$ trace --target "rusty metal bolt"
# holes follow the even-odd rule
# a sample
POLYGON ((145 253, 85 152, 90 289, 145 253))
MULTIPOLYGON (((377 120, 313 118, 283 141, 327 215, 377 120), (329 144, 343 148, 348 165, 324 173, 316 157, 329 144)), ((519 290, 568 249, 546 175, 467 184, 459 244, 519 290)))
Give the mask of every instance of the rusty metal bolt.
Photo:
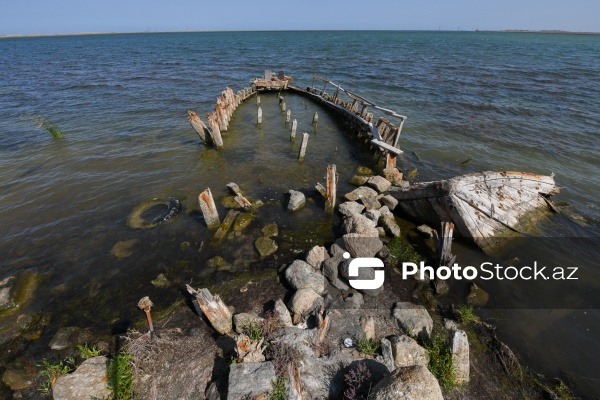
POLYGON ((145 312, 148 322, 151 335, 154 333, 153 325, 150 310, 153 305, 153 304, 147 295, 138 302, 138 307, 145 312))

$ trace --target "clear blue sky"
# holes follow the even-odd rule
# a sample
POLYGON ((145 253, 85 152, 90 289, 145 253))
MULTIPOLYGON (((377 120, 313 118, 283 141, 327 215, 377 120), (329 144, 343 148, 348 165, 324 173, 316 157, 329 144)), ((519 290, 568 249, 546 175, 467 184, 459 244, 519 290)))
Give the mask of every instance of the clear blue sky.
POLYGON ((409 30, 417 29, 472 30, 529 29, 533 30, 550 29, 577 31, 600 31, 600 0, 352 0, 334 1, 328 0, 302 0, 294 2, 283 0, 101 0, 0 0, 0 34, 12 34, 98 32, 127 32, 177 30, 290 30, 313 29, 376 29, 409 30))

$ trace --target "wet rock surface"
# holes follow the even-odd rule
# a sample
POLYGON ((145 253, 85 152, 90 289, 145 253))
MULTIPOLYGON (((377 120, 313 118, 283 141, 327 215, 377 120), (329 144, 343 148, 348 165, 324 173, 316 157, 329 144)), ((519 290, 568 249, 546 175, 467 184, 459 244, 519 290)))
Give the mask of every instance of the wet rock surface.
POLYGON ((418 305, 408 302, 397 302, 394 307, 393 315, 398 322, 399 326, 403 329, 410 335, 414 337, 428 338, 432 332, 433 322, 426 309, 422 305, 418 305))
POLYGON ((301 209, 305 205, 306 201, 305 195, 301 192, 293 190, 289 191, 290 198, 289 200, 287 209, 291 212, 295 212, 301 209))
POLYGON ((94 398, 102 399, 108 397, 112 394, 108 388, 108 374, 107 367, 108 359, 103 356, 91 358, 83 362, 73 373, 61 376, 56 381, 52 389, 54 400, 76 400, 94 398))

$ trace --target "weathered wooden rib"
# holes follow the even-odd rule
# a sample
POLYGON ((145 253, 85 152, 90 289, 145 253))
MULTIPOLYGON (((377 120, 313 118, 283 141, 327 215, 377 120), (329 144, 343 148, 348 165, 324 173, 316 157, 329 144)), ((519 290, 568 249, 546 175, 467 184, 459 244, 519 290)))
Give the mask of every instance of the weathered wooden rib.
POLYGON ((397 208, 419 221, 436 227, 443 221, 452 221, 459 235, 472 239, 485 251, 494 251, 504 244, 505 238, 526 233, 535 219, 550 209, 548 197, 558 192, 553 176, 546 176, 522 172, 505 171, 507 172, 482 172, 460 176, 447 180, 413 184, 410 188, 404 189, 394 188, 388 192, 399 201, 397 208))

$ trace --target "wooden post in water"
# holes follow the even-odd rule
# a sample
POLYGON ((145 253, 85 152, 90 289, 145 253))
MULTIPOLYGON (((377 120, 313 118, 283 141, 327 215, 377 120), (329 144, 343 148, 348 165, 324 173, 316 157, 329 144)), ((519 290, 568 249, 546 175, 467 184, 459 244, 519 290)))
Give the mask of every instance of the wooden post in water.
POLYGON ((303 160, 306 152, 307 144, 309 136, 309 134, 307 133, 303 133, 303 136, 300 150, 299 155, 299 160, 303 160))
POLYGON ((387 153, 386 162, 386 169, 391 168, 395 168, 397 163, 397 158, 396 154, 389 152, 387 153))
MULTIPOLYGON (((452 255, 451 248, 454 225, 452 222, 441 222, 441 234, 434 230, 434 242, 436 250, 437 268, 444 266, 451 268, 456 259, 456 256, 452 255)), ((437 294, 443 294, 447 293, 449 289, 446 281, 435 278, 434 283, 434 287, 437 294)))
POLYGON ((219 124, 217 120, 217 113, 213 112, 207 116, 208 121, 211 129, 210 133, 212 134, 211 138, 217 149, 221 149, 223 147, 223 143, 221 135, 220 130, 219 124))
POLYGON ((223 101, 222 97, 217 99, 217 103, 215 106, 215 110, 217 114, 217 117, 220 131, 225 132, 227 129, 227 120, 226 113, 224 109, 223 101))
POLYGON ((257 95, 256 100, 257 105, 259 105, 260 107, 261 102, 260 97, 261 96, 257 95))
POLYGON ((335 206, 336 198, 336 190, 337 178, 336 167, 335 163, 327 166, 326 187, 326 199, 325 208, 327 212, 333 212, 335 206))
POLYGON ((200 194, 198 198, 200 207, 204 217, 206 223, 209 229, 218 228, 220 224, 220 220, 212 194, 208 187, 205 191, 200 194))
POLYGON ((361 111, 360 116, 364 119, 366 119, 366 115, 368 111, 368 105, 364 104, 361 111))
POLYGON ((286 110, 286 104, 284 101, 281 105, 282 112, 285 112, 286 110))
POLYGON ((317 125, 318 123, 318 112, 315 112, 313 119, 313 125, 317 125))
POLYGON ((262 124, 262 110, 259 106, 257 114, 257 124, 260 125, 262 124))
POLYGON ((290 135, 290 139, 294 139, 296 135, 297 123, 296 119, 294 119, 292 123, 291 133, 290 135))
POLYGON ((287 110, 286 117, 286 124, 290 122, 291 116, 291 110, 287 110))
POLYGON ((188 119, 191 125, 205 144, 209 143, 208 142, 207 138, 210 137, 210 133, 208 129, 204 123, 195 112, 191 110, 187 110, 188 114, 188 119))

